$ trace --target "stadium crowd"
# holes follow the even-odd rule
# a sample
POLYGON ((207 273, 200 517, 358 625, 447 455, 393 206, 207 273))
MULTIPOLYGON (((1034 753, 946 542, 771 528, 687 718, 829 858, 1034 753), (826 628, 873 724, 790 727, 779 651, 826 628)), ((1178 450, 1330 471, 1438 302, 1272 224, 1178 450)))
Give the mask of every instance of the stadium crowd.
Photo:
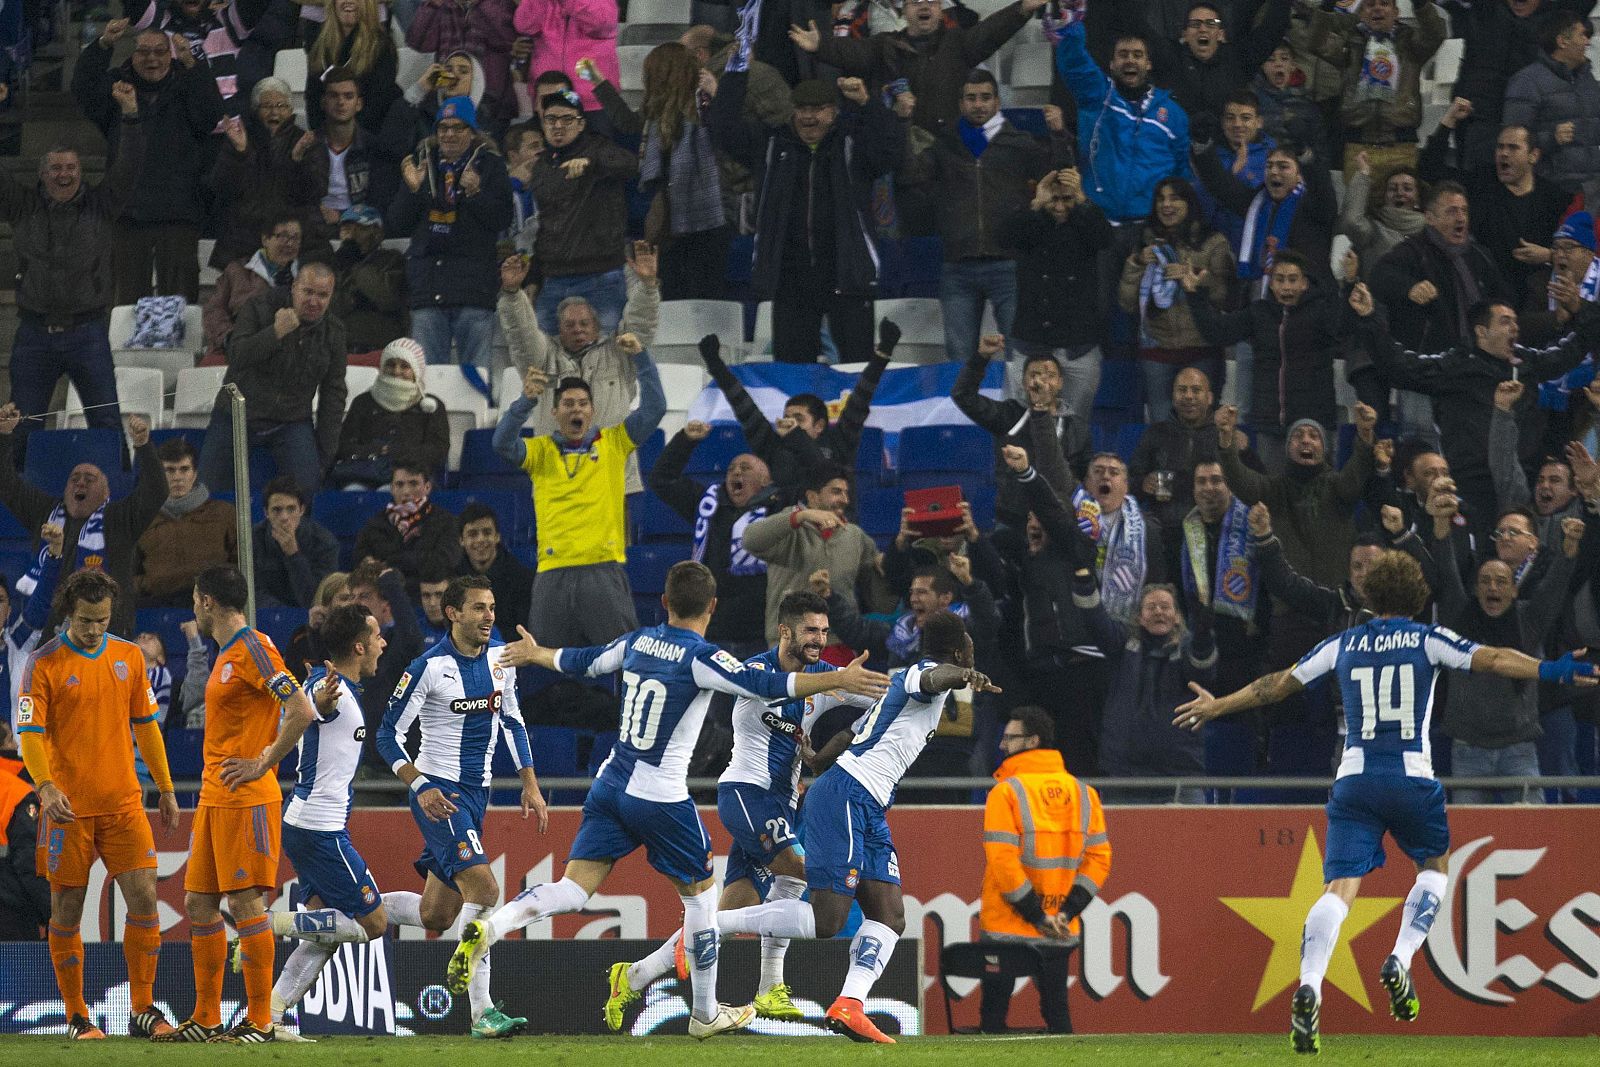
MULTIPOLYGON (((772 645, 784 594, 807 589, 828 602, 837 664, 866 649, 879 668, 915 663, 924 618, 946 609, 966 620, 979 667, 1004 693, 959 693, 912 776, 990 774, 1012 710, 1042 707, 1070 772, 1095 778, 1330 773, 1341 743, 1331 686, 1190 733, 1170 723, 1194 680, 1227 693, 1363 617, 1363 572, 1387 546, 1419 558, 1436 596, 1426 613, 1473 639, 1542 654, 1600 647, 1600 391, 1590 354, 1600 340, 1600 260, 1589 198, 1600 194, 1600 88, 1588 62, 1590 0, 1490 0, 1397 6, 1396 0, 1022 0, 979 14, 952 0, 695 0, 693 26, 650 26, 650 2, 605 0, 338 0, 320 5, 153 0, 105 23, 77 57, 71 92, 109 144, 105 178, 88 184, 77 148, 49 150, 35 186, 0 183, 20 267, 9 407, 0 412, 0 500, 31 544, 8 588, 11 701, 20 659, 57 620, 24 606, 77 567, 103 567, 125 591, 111 628, 144 644, 169 736, 204 724, 203 679, 214 650, 182 616, 198 573, 239 558, 234 509, 250 496, 255 591, 297 676, 322 663, 320 621, 350 601, 367 606, 388 642, 361 703, 374 736, 400 672, 446 631, 439 600, 451 575, 487 575, 507 640, 523 625, 545 646, 601 644, 657 617, 641 559, 694 557, 712 568, 721 597, 708 637, 743 658, 772 645), (220 392, 203 435, 126 420, 136 478, 80 462, 62 484, 31 484, 19 473, 60 377, 70 377, 91 427, 120 427, 108 313, 131 303, 147 336, 171 334, 185 304, 204 306, 202 357, 245 395, 251 449, 277 476, 234 494, 232 411, 220 392), (954 406, 993 440, 993 468, 951 473, 963 497, 867 520, 883 474, 869 415, 903 332, 873 306, 887 295, 938 297, 954 406), (671 415, 652 345, 674 300, 770 300, 772 359, 860 365, 847 398, 799 394, 764 410, 738 370, 744 338, 707 335, 697 354, 740 430, 671 415), (428 379, 457 366, 484 390, 504 364, 521 375, 521 395, 501 397, 484 494, 457 487, 461 434, 428 379), (1021 43, 1048 50, 1053 70, 1041 107, 1008 107, 1021 43), (1449 107, 1429 115, 1429 62, 1448 38, 1464 57, 1449 107), (658 32, 636 91, 619 67, 619 26, 658 32), (397 84, 397 40, 435 59, 411 84, 397 84), (304 85, 271 76, 275 52, 305 50, 304 85), (743 436, 716 461, 695 463, 696 450, 743 436), (348 396, 355 366, 376 367, 369 389, 348 396), (201 238, 221 278, 201 290, 201 238), (642 539, 643 515, 681 516, 642 539)), ((1596 700, 1551 685, 1449 677, 1432 725, 1440 774, 1596 774, 1596 700)), ((618 716, 611 691, 526 669, 529 722, 586 732, 603 751, 618 716)), ((729 701, 708 720, 694 768, 712 774, 727 757, 729 701)), ((1108 801, 1175 799, 1170 789, 1108 792, 1108 801)), ((843 708, 812 742, 849 725, 843 708)))

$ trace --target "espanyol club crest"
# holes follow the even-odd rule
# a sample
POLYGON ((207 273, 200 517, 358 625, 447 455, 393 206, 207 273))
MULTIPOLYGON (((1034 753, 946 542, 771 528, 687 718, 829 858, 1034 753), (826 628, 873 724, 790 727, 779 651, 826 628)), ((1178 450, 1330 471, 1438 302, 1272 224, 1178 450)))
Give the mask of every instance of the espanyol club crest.
POLYGON ((116 661, 113 666, 114 673, 119 681, 126 681, 128 677, 128 669, 126 663, 122 661, 116 661))
POLYGON ((1157 121, 1164 123, 1168 121, 1168 110, 1165 106, 1158 108, 1156 115, 1157 121))
POLYGON ((492 675, 495 682, 501 682, 504 678, 504 668, 497 666, 492 669, 492 675))
POLYGON ((225 662, 222 667, 219 673, 219 682, 223 684, 230 682, 234 672, 232 662, 225 662))

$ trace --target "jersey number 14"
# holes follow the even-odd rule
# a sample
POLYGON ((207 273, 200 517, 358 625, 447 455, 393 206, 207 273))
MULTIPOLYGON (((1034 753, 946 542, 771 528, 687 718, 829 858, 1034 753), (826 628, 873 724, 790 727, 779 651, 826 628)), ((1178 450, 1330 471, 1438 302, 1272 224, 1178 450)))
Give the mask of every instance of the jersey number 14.
POLYGON ((1352 668, 1349 675, 1359 686, 1362 706, 1361 739, 1374 740, 1379 721, 1391 721, 1399 723, 1400 740, 1409 741, 1416 737, 1414 680, 1412 669, 1390 665, 1379 669, 1371 667, 1352 668))
POLYGON ((644 678, 632 671, 624 671, 623 676, 626 688, 622 703, 621 740, 639 751, 649 750, 656 741, 667 696, 666 686, 657 679, 644 678))

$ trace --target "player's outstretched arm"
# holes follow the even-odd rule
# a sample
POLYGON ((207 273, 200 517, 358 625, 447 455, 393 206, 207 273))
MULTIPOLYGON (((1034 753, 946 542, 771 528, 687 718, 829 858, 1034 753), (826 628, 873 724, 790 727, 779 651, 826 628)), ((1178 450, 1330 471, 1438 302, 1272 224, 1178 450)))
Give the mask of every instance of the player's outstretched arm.
POLYGON ((1538 680, 1560 684, 1587 687, 1597 685, 1597 666, 1582 659, 1583 651, 1569 652, 1554 660, 1537 660, 1515 649, 1505 647, 1483 646, 1472 654, 1471 667, 1472 672, 1490 673, 1516 680, 1538 680))
POLYGON ((974 669, 951 664, 942 664, 921 673, 920 691, 926 696, 963 688, 970 684, 975 691, 999 693, 1003 691, 984 674, 974 669))
POLYGON ((889 676, 865 668, 867 653, 862 651, 849 665, 836 671, 793 674, 793 695, 797 698, 809 697, 831 690, 840 690, 875 700, 887 693, 890 682, 889 676))
POLYGON ((1291 667, 1259 678, 1246 687, 1219 699, 1196 682, 1189 683, 1189 687, 1197 698, 1177 707, 1173 721, 1174 726, 1196 730, 1212 719, 1252 708, 1278 703, 1304 688, 1303 684, 1294 676, 1291 667))

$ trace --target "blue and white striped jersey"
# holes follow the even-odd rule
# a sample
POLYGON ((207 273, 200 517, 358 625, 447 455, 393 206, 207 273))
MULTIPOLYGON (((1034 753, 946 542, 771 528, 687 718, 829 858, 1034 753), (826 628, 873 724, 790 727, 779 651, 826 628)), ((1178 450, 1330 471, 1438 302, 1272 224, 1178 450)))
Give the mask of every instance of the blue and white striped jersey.
POLYGON ((686 782, 689 759, 698 740, 711 692, 718 691, 761 700, 793 698, 793 675, 748 666, 693 631, 664 624, 627 634, 604 646, 557 650, 557 668, 564 674, 593 677, 622 670, 624 691, 619 738, 596 778, 609 777, 629 795, 663 803, 688 799, 686 782))
MULTIPOLYGON (((321 831, 346 830, 353 792, 353 781, 367 735, 359 700, 362 688, 355 680, 339 675, 342 684, 339 699, 327 716, 320 717, 307 728, 298 745, 298 781, 283 816, 284 822, 302 829, 321 831)), ((309 697, 314 694, 329 674, 326 668, 319 665, 310 672, 303 687, 309 697)))
POLYGON ((939 665, 935 660, 925 659, 911 666, 892 673, 889 690, 857 723, 851 744, 838 758, 837 765, 856 779, 887 809, 891 804, 898 784, 933 735, 949 694, 945 692, 929 695, 920 691, 923 672, 939 665))
POLYGON ((377 746, 381 756, 396 770, 408 760, 402 743, 413 722, 421 722, 421 740, 415 766, 428 778, 487 788, 492 779, 492 755, 502 729, 517 769, 532 765, 527 731, 517 700, 515 671, 492 663, 502 642, 491 640, 475 658, 460 655, 449 636, 411 663, 397 685, 380 728, 377 746))
MULTIPOLYGON (((840 704, 869 709, 873 699, 835 690, 813 696, 774 703, 742 696, 735 703, 732 716, 734 739, 730 762, 718 783, 746 783, 771 791, 784 803, 792 806, 798 802, 798 783, 800 775, 799 740, 801 733, 809 734, 818 715, 840 704)), ((780 672, 779 651, 776 647, 746 661, 747 668, 780 672)), ((804 673, 825 673, 839 669, 825 661, 802 668, 804 673)))
POLYGON ((1434 778, 1429 735, 1435 682, 1439 668, 1470 670, 1472 656, 1481 646, 1445 628, 1418 623, 1408 619, 1380 617, 1328 638, 1309 652, 1292 669, 1293 676, 1305 686, 1330 673, 1336 676, 1342 695, 1346 729, 1345 748, 1336 777, 1360 774, 1397 775, 1434 778))

